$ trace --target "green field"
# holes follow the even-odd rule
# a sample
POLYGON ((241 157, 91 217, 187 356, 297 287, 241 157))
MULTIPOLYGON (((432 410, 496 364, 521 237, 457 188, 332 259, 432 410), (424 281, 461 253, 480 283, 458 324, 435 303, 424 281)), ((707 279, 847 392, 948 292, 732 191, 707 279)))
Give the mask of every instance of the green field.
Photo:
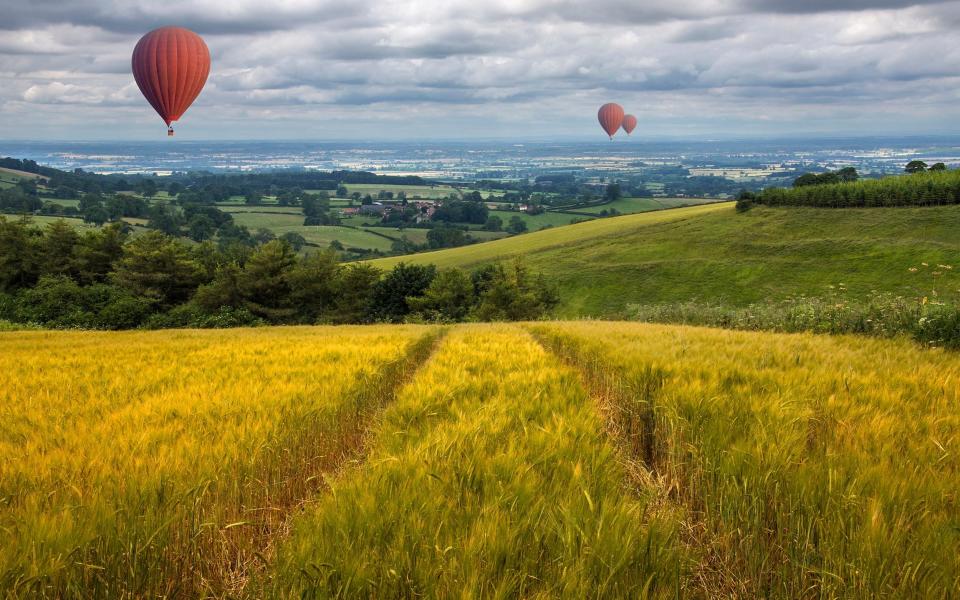
POLYGON ((362 195, 371 194, 375 199, 380 191, 393 192, 395 195, 402 191, 406 193, 408 199, 420 198, 427 199, 442 199, 448 197, 451 193, 456 194, 457 190, 451 186, 442 184, 418 186, 414 185, 370 184, 345 184, 349 194, 356 192, 362 195))
POLYGON ((552 212, 546 212, 536 215, 530 215, 524 212, 514 211, 510 211, 490 210, 490 216, 497 216, 502 219, 504 229, 507 228, 512 217, 517 216, 527 223, 528 231, 536 231, 546 226, 557 226, 568 225, 573 221, 583 221, 589 219, 589 217, 574 215, 552 212))
POLYGON ((355 215, 349 217, 341 218, 341 223, 344 225, 348 225, 354 227, 358 227, 373 226, 380 222, 380 217, 376 215, 355 215))
POLYGON ((268 223, 278 222, 287 226, 292 217, 300 217, 300 223, 303 223, 303 209, 298 206, 227 206, 220 209, 224 212, 233 215, 233 220, 239 225, 245 225, 253 229, 260 227, 268 227, 268 223))
POLYGON ((698 205, 711 203, 719 201, 715 199, 691 198, 623 198, 613 202, 599 206, 584 208, 570 209, 576 212, 598 214, 603 211, 614 209, 623 214, 629 214, 698 205))
POLYGON ((24 179, 41 179, 40 176, 32 173, 6 168, 0 168, 0 189, 10 188, 16 185, 20 181, 24 179))
POLYGON ((495 232, 480 230, 470 230, 469 235, 475 239, 487 241, 505 238, 509 236, 509 234, 505 232, 495 232))
POLYGON ((43 197, 40 199, 44 202, 49 202, 55 204, 65 207, 70 207, 79 208, 80 199, 55 198, 43 197))
POLYGON ((23 177, 17 172, 0 168, 0 188, 9 188, 15 186, 23 177))
MULTIPOLYGON (((262 228, 268 229, 278 237, 289 232, 299 233, 310 243, 325 247, 335 240, 348 247, 366 248, 387 251, 391 249, 392 240, 364 231, 341 226, 305 226, 303 212, 291 211, 286 214, 279 214, 239 210, 232 213, 236 224, 248 227, 252 231, 262 228)), ((387 234, 391 235, 395 230, 387 230, 387 234)))
MULTIPOLYGON (((630 303, 671 303, 700 300, 738 306, 796 296, 829 296, 843 288, 846 299, 866 299, 878 290, 912 297, 930 295, 935 282, 909 270, 922 264, 960 266, 960 206, 919 208, 857 209, 758 208, 742 214, 735 213, 731 202, 598 220, 469 247, 372 261, 383 268, 403 261, 465 267, 524 255, 528 264, 560 284, 563 315, 617 315, 630 303)), ((960 286, 945 279, 937 286, 942 299, 960 296, 960 286)), ((943 269, 942 278, 950 277, 952 269, 943 269)))
POLYGON ((36 174, 18 170, 0 167, 0 178, 9 181, 16 181, 22 179, 38 179, 42 177, 36 174))
POLYGON ((570 212, 550 211, 535 215, 530 215, 524 212, 514 211, 491 210, 489 215, 501 217, 505 228, 512 217, 517 216, 527 223, 528 231, 537 231, 546 227, 556 227, 589 220, 593 214, 599 217, 601 212, 613 209, 622 214, 630 214, 706 204, 719 202, 715 199, 687 198, 624 198, 604 205, 570 209, 570 212))
MULTIPOLYGON (((29 220, 33 225, 42 228, 49 224, 62 220, 76 229, 80 231, 92 231, 98 229, 96 225, 84 222, 82 218, 76 217, 53 216, 37 215, 30 215, 29 220)), ((147 219, 132 218, 128 217, 122 219, 125 223, 136 226, 132 230, 131 234, 135 236, 146 231, 143 226, 147 223, 147 219)), ((21 218, 17 215, 0 215, 10 220, 21 218)))
MULTIPOLYGON (((91 230, 98 229, 94 224, 86 223, 80 218, 76 218, 55 216, 43 216, 31 215, 29 218, 30 223, 42 228, 48 224, 62 220, 76 229, 91 230)), ((16 215, 4 215, 8 220, 19 219, 20 217, 16 215)))
MULTIPOLYGON (((406 193, 408 199, 445 199, 452 194, 467 193, 475 190, 468 188, 459 189, 446 184, 420 185, 364 184, 344 184, 350 194, 356 192, 364 195, 369 194, 375 198, 380 191, 393 192, 395 195, 402 191, 406 193)), ((485 199, 494 199, 503 195, 502 191, 479 190, 485 199)))

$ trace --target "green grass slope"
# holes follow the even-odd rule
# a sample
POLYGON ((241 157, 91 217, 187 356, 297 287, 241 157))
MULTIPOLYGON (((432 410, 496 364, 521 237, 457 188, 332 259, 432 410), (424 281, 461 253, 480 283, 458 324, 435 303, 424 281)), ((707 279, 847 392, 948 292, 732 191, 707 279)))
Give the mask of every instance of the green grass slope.
POLYGON ((928 295, 934 287, 946 299, 960 298, 960 274, 951 269, 939 269, 940 276, 931 275, 939 264, 960 267, 960 206, 913 208, 837 209, 759 207, 739 215, 729 203, 597 220, 468 247, 372 261, 384 269, 402 261, 464 267, 525 255, 528 265, 560 284, 562 316, 609 316, 618 314, 630 303, 668 303, 696 300, 737 306, 800 295, 823 297, 841 293, 849 299, 865 299, 875 292, 928 295))

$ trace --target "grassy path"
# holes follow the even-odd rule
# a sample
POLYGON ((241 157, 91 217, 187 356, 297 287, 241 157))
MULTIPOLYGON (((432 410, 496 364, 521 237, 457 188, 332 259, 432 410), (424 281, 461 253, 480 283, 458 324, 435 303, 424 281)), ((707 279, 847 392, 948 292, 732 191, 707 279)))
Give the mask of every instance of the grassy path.
POLYGON ((616 598, 672 595, 677 588, 679 575, 671 528, 661 522, 653 504, 626 489, 624 470, 605 434, 599 417, 575 373, 546 352, 527 333, 515 326, 466 326, 453 330, 433 357, 386 411, 367 465, 333 484, 331 493, 293 524, 293 534, 279 550, 272 595, 295 597, 521 597, 616 598))

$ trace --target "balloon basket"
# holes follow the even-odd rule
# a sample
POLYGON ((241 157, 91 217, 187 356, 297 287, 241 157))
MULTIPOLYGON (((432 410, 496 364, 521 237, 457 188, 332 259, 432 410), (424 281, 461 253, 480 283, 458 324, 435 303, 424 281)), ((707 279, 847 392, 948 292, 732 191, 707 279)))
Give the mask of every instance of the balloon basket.
POLYGON ((167 136, 169 137, 173 137, 174 135, 174 129, 171 127, 169 127, 167 131, 167 136))

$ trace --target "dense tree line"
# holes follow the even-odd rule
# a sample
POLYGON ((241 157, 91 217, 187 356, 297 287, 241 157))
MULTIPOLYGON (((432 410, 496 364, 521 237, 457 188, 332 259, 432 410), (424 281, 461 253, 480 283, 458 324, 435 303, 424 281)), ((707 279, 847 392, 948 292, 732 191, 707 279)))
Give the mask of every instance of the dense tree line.
MULTIPOLYGON (((441 206, 437 208, 431 218, 434 221, 439 221, 451 223, 486 224, 489 215, 489 211, 485 203, 479 199, 471 198, 467 200, 461 200, 457 199, 444 201, 441 206)), ((480 193, 476 193, 478 197, 480 193)))
POLYGON ((768 188, 760 192, 742 192, 739 198, 739 208, 744 209, 754 203, 775 206, 850 207, 929 206, 960 203, 960 170, 937 169, 920 171, 907 175, 820 185, 803 185, 791 188, 768 188))
MULTIPOLYGON (((556 291, 541 277, 532 275, 523 264, 489 265, 471 272, 401 264, 386 273, 363 263, 342 264, 333 250, 299 256, 288 240, 270 240, 255 246, 238 243, 216 244, 206 241, 190 246, 156 229, 133 237, 118 223, 81 234, 62 220, 39 230, 24 220, 9 220, 0 216, 0 319, 53 327, 120 329, 139 327, 207 327, 270 324, 357 323, 426 320, 434 321, 535 319, 549 312, 557 303, 556 291)), ((194 216, 215 219, 197 208, 194 216)))
POLYGON ((110 194, 121 192, 134 192, 148 198, 162 191, 174 196, 185 193, 191 196, 190 202, 211 204, 226 201, 233 197, 245 197, 249 194, 276 196, 285 190, 328 190, 332 192, 346 184, 423 185, 430 184, 419 176, 402 176, 380 175, 368 172, 287 170, 259 173, 238 173, 180 172, 164 177, 149 175, 99 175, 79 169, 65 171, 40 165, 30 159, 0 158, 0 167, 18 170, 39 175, 44 178, 47 196, 66 199, 75 198, 87 193, 110 194))

